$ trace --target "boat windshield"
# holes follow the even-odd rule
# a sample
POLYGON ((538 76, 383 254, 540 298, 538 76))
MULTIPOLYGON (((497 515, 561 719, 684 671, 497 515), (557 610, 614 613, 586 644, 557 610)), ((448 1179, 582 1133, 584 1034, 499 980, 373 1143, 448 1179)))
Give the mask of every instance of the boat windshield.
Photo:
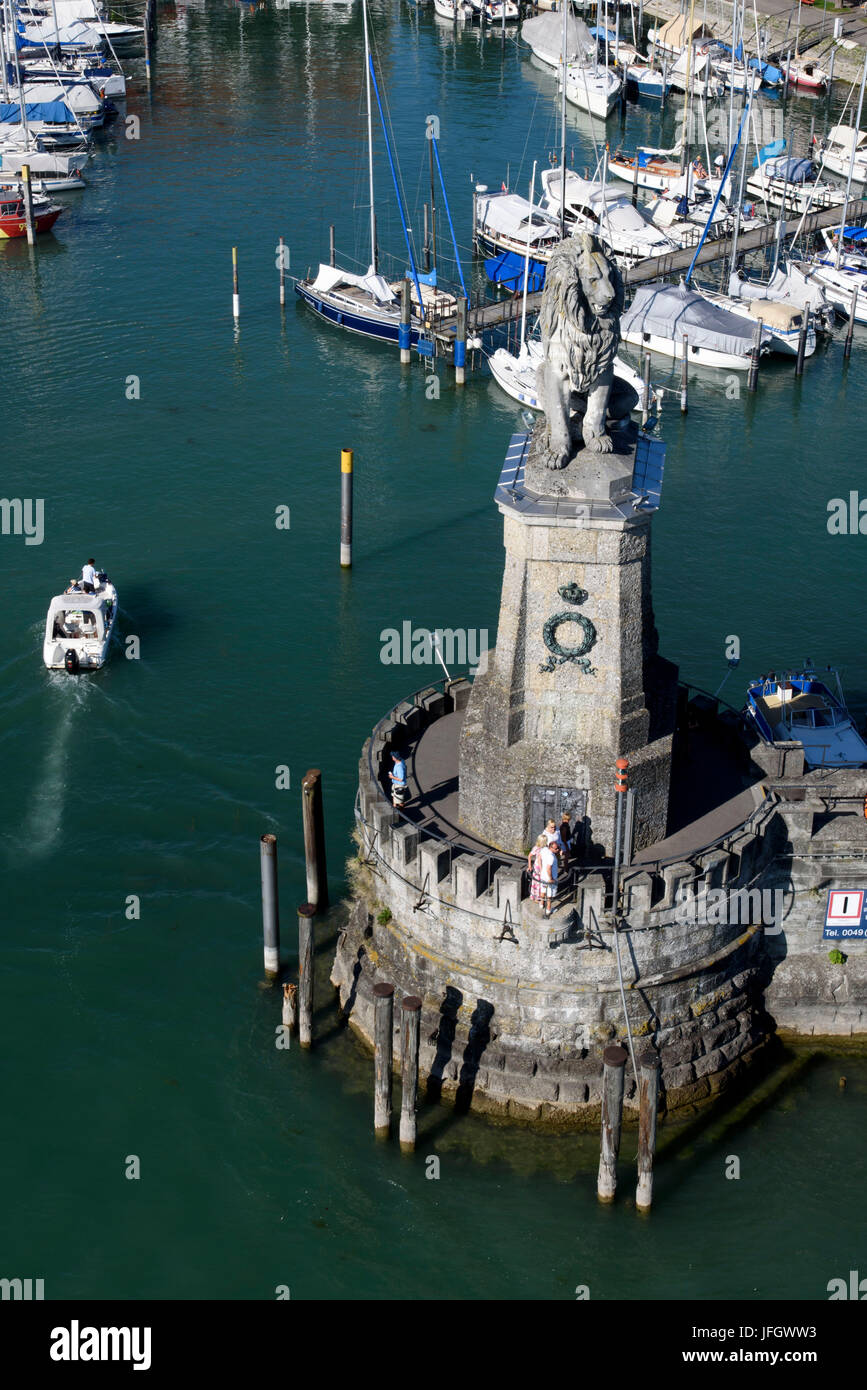
POLYGON ((99 634, 97 616, 94 612, 75 609, 57 610, 54 616, 52 636, 56 638, 96 638, 99 634))

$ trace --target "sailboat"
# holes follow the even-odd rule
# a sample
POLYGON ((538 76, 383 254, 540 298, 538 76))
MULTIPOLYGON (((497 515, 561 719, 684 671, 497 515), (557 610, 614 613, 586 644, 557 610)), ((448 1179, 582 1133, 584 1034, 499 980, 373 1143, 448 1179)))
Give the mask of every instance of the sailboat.
MULTIPOLYGON (((582 178, 571 169, 565 172, 565 209, 568 228, 573 232, 586 232, 595 235, 621 267, 631 267, 649 258, 662 256, 677 249, 677 243, 663 231, 651 223, 622 190, 606 186, 606 182, 582 178)), ((553 212, 560 208, 563 198, 561 169, 554 168, 544 170, 541 177, 544 193, 542 208, 553 212)))
POLYGON ((316 277, 295 280, 295 292, 319 317, 356 334, 406 347, 417 345, 420 337, 438 318, 451 316, 457 308, 454 296, 437 291, 435 271, 425 275, 418 271, 407 229, 408 224, 391 152, 370 51, 367 4, 364 0, 363 13, 370 211, 370 266, 363 275, 331 264, 320 263, 316 277), (372 90, 376 95, 406 241, 415 300, 412 304, 408 341, 403 341, 401 331, 401 300, 402 282, 390 283, 378 271, 374 190, 372 90))

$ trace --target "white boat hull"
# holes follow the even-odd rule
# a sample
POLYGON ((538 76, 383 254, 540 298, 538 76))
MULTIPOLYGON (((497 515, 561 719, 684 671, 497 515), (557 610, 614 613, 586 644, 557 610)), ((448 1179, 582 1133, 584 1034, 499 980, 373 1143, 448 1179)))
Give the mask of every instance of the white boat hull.
MULTIPOLYGON (((748 370, 750 365, 750 354, 736 355, 710 349, 688 347, 688 367, 704 367, 725 370, 748 370)), ((653 335, 646 335, 640 332, 625 332, 622 339, 640 349, 665 356, 677 361, 682 360, 683 352, 682 342, 653 335)))
MULTIPOLYGON (((94 596, 111 605, 110 614, 106 615, 103 637, 50 633, 46 631, 43 646, 43 663, 50 670, 68 671, 67 654, 74 651, 77 662, 76 674, 84 674, 102 668, 107 658, 117 619, 118 605, 116 588, 108 582, 94 596)), ((86 596, 70 593, 65 596, 66 626, 73 629, 83 625, 70 615, 88 610, 76 609, 76 598, 80 599, 86 596)))

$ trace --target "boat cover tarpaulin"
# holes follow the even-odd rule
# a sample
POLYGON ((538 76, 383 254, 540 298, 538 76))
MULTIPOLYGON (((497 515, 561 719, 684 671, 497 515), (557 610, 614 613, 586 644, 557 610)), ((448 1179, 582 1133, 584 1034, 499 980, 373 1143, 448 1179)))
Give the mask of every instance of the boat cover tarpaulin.
MULTIPOLYGON (((561 59, 563 47, 563 23, 561 11, 549 11, 524 21, 521 30, 521 37, 533 48, 561 59)), ((587 26, 583 22, 570 14, 567 18, 566 49, 567 62, 573 62, 582 57, 595 55, 596 45, 587 26)))
POLYGON ((787 147, 787 141, 783 139, 776 139, 763 147, 753 161, 753 167, 757 167, 771 158, 775 158, 784 154, 787 147))
POLYGON ((477 204, 478 223, 486 230, 508 236, 523 242, 529 240, 530 246, 541 237, 548 237, 552 230, 557 230, 557 224, 552 218, 519 194, 501 194, 485 197, 479 196, 477 204))
POLYGON ((31 47, 53 47, 57 45, 68 48, 72 47, 89 50, 99 50, 103 45, 103 36, 83 21, 74 19, 71 23, 55 25, 47 22, 40 25, 29 25, 19 28, 18 48, 31 47))
MULTIPOLYGON (((75 124, 75 115, 65 103, 57 101, 45 102, 25 103, 25 111, 28 121, 39 121, 50 124, 75 124)), ((0 104, 0 124, 21 124, 20 104, 0 104)))
POLYGON ((621 333, 646 334, 679 342, 687 334, 690 347, 743 356, 749 353, 753 342, 754 326, 746 319, 709 303, 698 294, 682 286, 652 284, 637 287, 633 301, 621 317, 621 333))
POLYGON ((765 176, 786 179, 792 184, 801 184, 815 180, 816 176, 816 171, 810 159, 801 157, 785 157, 764 161, 763 170, 765 176))
POLYGON ((710 27, 703 23, 693 20, 691 25, 686 15, 680 15, 668 21, 656 34, 656 40, 658 44, 667 46, 674 50, 679 50, 685 47, 691 38, 694 43, 700 40, 711 40, 714 36, 710 27))
POLYGON ((366 275, 360 275, 320 263, 318 274, 311 287, 324 292, 348 285, 359 287, 369 293, 379 302, 384 305, 390 305, 394 299, 393 292, 385 279, 370 269, 366 275))

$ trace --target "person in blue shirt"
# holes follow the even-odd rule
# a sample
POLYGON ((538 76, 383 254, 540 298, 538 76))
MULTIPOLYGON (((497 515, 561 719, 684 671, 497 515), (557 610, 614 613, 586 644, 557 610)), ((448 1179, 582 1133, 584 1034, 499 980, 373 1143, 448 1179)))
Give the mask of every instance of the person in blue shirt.
POLYGON ((392 797, 394 805, 402 805, 406 800, 408 789, 405 761, 400 753, 393 751, 391 755, 393 762, 392 770, 388 773, 392 784, 392 797))

